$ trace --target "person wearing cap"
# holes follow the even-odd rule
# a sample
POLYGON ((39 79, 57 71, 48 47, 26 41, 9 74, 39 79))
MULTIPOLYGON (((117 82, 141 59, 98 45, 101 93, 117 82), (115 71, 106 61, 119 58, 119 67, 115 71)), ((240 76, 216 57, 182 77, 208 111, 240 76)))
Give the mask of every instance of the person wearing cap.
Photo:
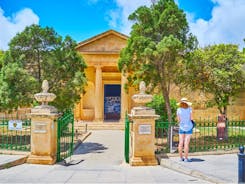
POLYGON ((179 143, 178 148, 180 159, 181 161, 190 162, 191 162, 191 159, 188 158, 189 146, 190 141, 192 133, 193 127, 191 120, 193 120, 192 112, 192 108, 191 107, 192 103, 188 101, 188 99, 183 97, 177 105, 180 107, 177 110, 177 118, 179 125, 179 143), (184 148, 184 158, 183 155, 183 146, 184 148))

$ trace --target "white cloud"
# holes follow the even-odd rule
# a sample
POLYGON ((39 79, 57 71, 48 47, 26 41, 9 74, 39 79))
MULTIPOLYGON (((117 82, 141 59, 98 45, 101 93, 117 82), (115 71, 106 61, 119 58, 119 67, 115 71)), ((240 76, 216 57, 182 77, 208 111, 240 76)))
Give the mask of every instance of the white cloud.
POLYGON ((118 27, 121 32, 128 35, 130 33, 132 24, 133 23, 128 20, 128 16, 132 13, 140 6, 147 5, 148 7, 151 3, 151 0, 136 0, 132 1, 126 0, 116 0, 116 3, 118 7, 118 9, 114 10, 109 13, 110 14, 109 23, 111 25, 114 27, 118 27))
MULTIPOLYGON (((135 11, 138 7, 143 6, 145 5, 149 7, 154 1, 156 2, 157 0, 135 0, 131 1, 127 0, 115 0, 116 3, 118 7, 118 9, 110 11, 108 21, 109 21, 109 25, 115 28, 119 28, 120 31, 125 34, 129 35, 129 34, 131 30, 131 26, 134 24, 128 20, 128 16, 135 11)), ((179 4, 178 0, 175 0, 176 3, 179 4)))
MULTIPOLYGON (((243 40, 245 37, 245 23, 244 25, 245 17, 245 12, 244 14, 245 6, 245 0, 211 0, 215 5, 212 11, 212 15, 211 19, 207 21, 203 19, 194 20, 194 16, 190 13, 186 12, 191 32, 196 35, 199 41, 200 46, 204 46, 212 44, 227 43, 239 44, 241 48, 245 46, 243 40)), ((136 0, 132 1, 124 0, 115 0, 118 7, 118 9, 110 11, 108 20, 110 25, 115 28, 119 28, 119 30, 125 34, 129 34, 131 30, 132 22, 128 21, 128 16, 136 10, 140 6, 145 5, 149 6, 151 4, 151 0, 136 0)), ((178 0, 174 1, 179 4, 178 0)))
POLYGON ((190 29, 193 34, 197 36, 198 40, 199 40, 200 46, 204 46, 212 44, 227 43, 239 44, 240 48, 245 46, 243 40, 245 37, 245 23, 244 25, 245 17, 245 12, 244 14, 245 6, 245 0, 211 0, 216 4, 212 11, 212 15, 211 19, 207 21, 203 19, 194 20, 192 16, 187 16, 190 24, 190 29))
POLYGON ((113 27, 117 27, 118 23, 119 25, 120 16, 119 18, 119 13, 117 11, 113 10, 112 9, 109 13, 109 14, 107 18, 110 26, 113 27))
POLYGON ((9 41, 19 32, 23 31, 25 27, 30 25, 33 24, 38 24, 39 22, 39 18, 31 9, 27 8, 24 9, 14 14, 10 17, 6 17, 4 16, 4 12, 0 7, 0 50, 7 50, 9 41))

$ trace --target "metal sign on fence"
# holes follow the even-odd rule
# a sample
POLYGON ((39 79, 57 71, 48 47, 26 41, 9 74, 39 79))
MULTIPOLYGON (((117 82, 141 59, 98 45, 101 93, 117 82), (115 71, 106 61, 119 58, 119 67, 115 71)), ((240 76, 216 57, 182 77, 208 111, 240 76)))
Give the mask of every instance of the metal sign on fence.
POLYGON ((22 129, 22 123, 24 123, 20 120, 9 120, 8 123, 8 130, 14 130, 21 131, 22 129))
POLYGON ((170 135, 170 152, 173 153, 177 151, 178 147, 179 140, 179 136, 178 131, 179 133, 179 127, 175 126, 171 126, 170 133, 171 137, 170 135))

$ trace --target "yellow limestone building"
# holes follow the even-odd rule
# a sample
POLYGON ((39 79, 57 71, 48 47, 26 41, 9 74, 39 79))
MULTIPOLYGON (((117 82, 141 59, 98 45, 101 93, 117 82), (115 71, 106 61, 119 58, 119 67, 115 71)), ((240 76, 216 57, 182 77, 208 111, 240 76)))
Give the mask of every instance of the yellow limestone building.
POLYGON ((118 122, 125 117, 125 112, 128 111, 130 102, 129 100, 130 92, 128 95, 123 89, 126 78, 121 73, 118 69, 117 65, 121 49, 125 47, 127 42, 128 37, 125 35, 120 33, 113 30, 110 30, 105 32, 79 43, 76 49, 81 53, 87 64, 86 75, 88 80, 88 84, 85 88, 86 92, 81 98, 80 103, 77 104, 75 110, 75 119, 80 120, 102 122, 118 122))
MULTIPOLYGON (((135 93, 134 88, 130 88, 128 94, 123 89, 126 82, 126 77, 119 72, 117 65, 121 49, 126 46, 128 37, 125 35, 113 30, 110 30, 79 43, 76 49, 81 53, 87 64, 86 75, 88 80, 88 84, 85 89, 86 93, 81 96, 80 104, 78 103, 74 111, 76 120, 82 120, 88 122, 102 122, 97 125, 101 126, 101 123, 109 124, 106 122, 112 122, 118 124, 123 124, 123 120, 126 112, 129 112, 134 105, 130 97, 135 93)), ((171 89, 170 98, 180 99, 183 95, 188 98, 193 102, 194 118, 198 119, 208 117, 216 119, 219 113, 217 108, 205 108, 203 100, 204 98, 197 94, 189 93, 185 94, 181 94, 178 88, 174 89, 171 89)), ((238 99, 228 107, 228 116, 233 117, 245 118, 245 89, 239 95, 238 99)))

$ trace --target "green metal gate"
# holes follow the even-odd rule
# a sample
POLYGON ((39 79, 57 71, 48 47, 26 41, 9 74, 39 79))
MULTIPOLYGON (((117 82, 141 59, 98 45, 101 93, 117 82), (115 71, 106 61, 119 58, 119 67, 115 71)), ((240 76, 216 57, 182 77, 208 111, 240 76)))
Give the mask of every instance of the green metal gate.
POLYGON ((62 116, 58 118, 57 133, 57 162, 61 161, 70 156, 73 154, 73 149, 74 131, 74 116, 71 110, 67 111, 62 115, 62 116))
POLYGON ((125 138, 124 153, 126 163, 129 163, 129 144, 130 130, 129 125, 130 127, 130 122, 127 114, 126 112, 125 121, 125 138))

